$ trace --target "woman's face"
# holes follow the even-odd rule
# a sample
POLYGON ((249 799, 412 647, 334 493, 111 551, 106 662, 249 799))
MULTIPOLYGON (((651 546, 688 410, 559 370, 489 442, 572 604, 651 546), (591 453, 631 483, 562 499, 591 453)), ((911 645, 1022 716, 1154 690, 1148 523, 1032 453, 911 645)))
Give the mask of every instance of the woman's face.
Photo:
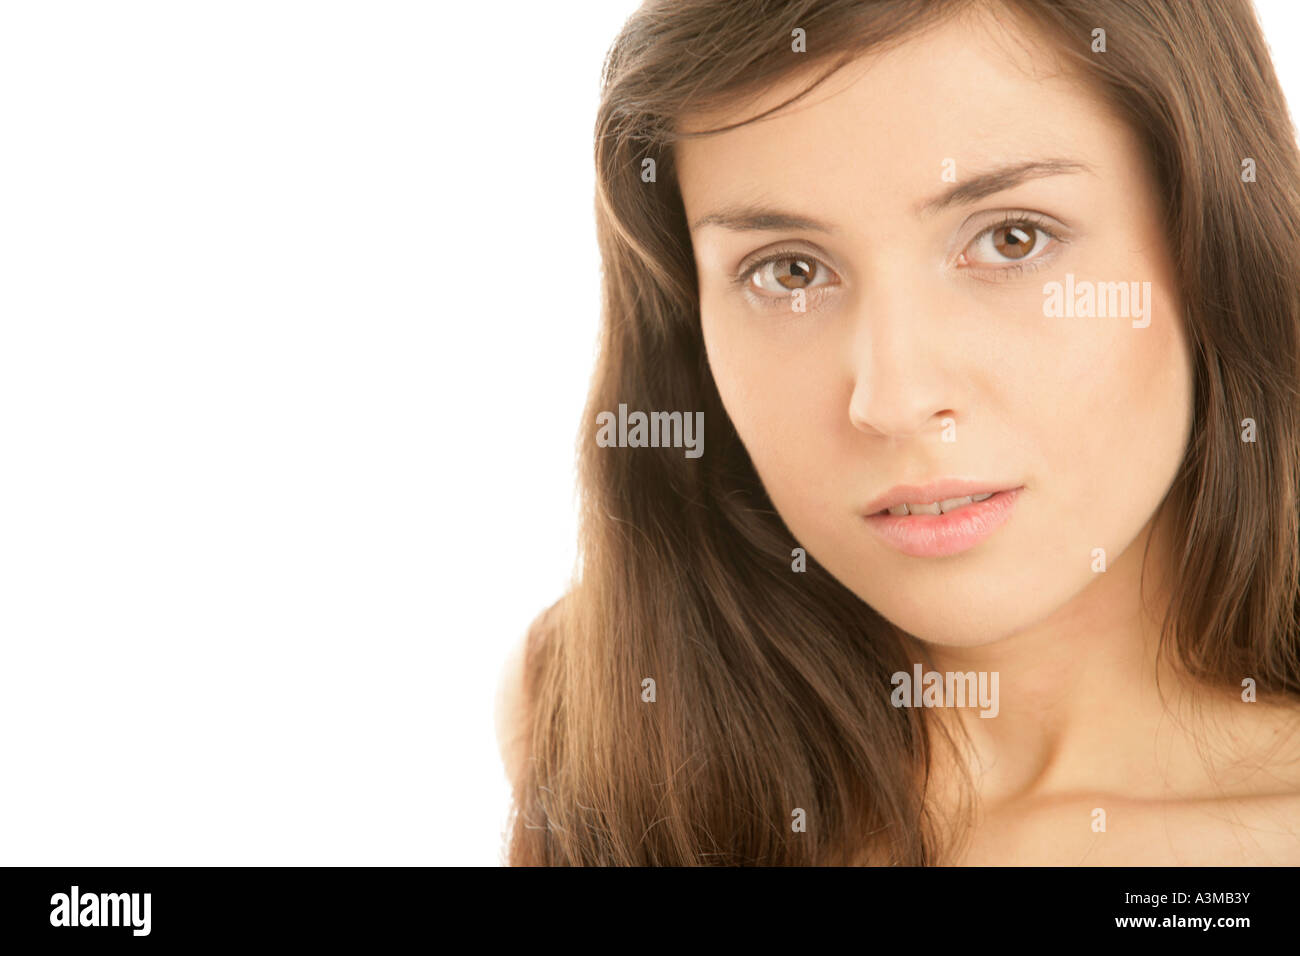
MULTIPOLYGON (((1173 273, 1159 220, 1160 196, 1136 137, 1076 80, 1054 68, 1046 41, 987 20, 959 20, 857 62, 773 117, 678 145, 679 179, 698 271, 703 335, 718 391, 772 501, 802 547, 842 582, 899 627, 929 642, 970 646, 994 641, 1047 618, 1097 579, 1099 548, 1109 569, 1131 573, 1142 554, 1120 555, 1140 538, 1175 477, 1190 435, 1193 375, 1173 273), (948 478, 966 485, 903 489, 902 501, 923 505, 944 497, 948 518, 926 506, 896 517, 868 517, 897 486, 928 486, 948 478), (961 509, 963 494, 1008 491, 961 509)), ((789 97, 807 83, 800 75, 741 112, 689 116, 680 128, 696 130, 740 121, 789 97)))

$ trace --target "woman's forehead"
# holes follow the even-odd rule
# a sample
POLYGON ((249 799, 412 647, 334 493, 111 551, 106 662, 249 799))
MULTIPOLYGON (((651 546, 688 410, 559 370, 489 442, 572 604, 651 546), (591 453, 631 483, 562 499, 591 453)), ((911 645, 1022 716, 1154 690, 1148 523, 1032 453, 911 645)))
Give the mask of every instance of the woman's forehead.
MULTIPOLYGON (((759 120, 724 131, 681 141, 676 146, 679 184, 690 222, 715 214, 717 206, 736 207, 782 196, 801 195, 807 208, 845 220, 884 212, 913 214, 932 199, 943 176, 959 184, 1000 169, 1035 163, 1068 162, 1087 168, 1101 178, 1134 184, 1140 146, 1134 132, 1086 85, 1069 72, 1009 61, 1007 36, 985 30, 974 32, 952 19, 885 52, 864 55, 830 77, 805 98, 759 120)), ((737 123, 785 100, 807 86, 812 76, 804 70, 729 113, 690 116, 690 130, 712 123, 737 123)), ((1043 64, 1055 55, 1044 49, 1043 64)))
MULTIPOLYGON (((831 73, 799 100, 783 105, 816 82, 830 67, 813 59, 806 65, 798 65, 763 88, 740 90, 722 98, 722 102, 688 111, 678 118, 674 131, 688 136, 747 121, 774 108, 773 118, 796 114, 849 91, 866 100, 907 106, 919 94, 944 96, 955 102, 966 102, 999 90, 1014 89, 1074 73, 1054 40, 1038 27, 1000 7, 964 10, 863 53, 831 73)), ((781 55, 797 59, 804 55, 784 50, 782 37, 773 40, 781 55)), ((751 125, 760 125, 770 118, 765 117, 751 125)))

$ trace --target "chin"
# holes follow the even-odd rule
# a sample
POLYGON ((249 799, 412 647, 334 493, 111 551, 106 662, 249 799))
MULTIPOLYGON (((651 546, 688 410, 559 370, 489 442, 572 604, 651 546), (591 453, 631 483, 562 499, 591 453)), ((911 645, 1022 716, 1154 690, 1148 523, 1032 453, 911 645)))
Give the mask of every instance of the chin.
POLYGON ((947 595, 936 601, 934 594, 896 590, 875 600, 869 595, 857 590, 860 597, 894 625, 919 640, 937 646, 972 648, 992 644, 1005 639, 1044 619, 1069 598, 1064 581, 1055 589, 1040 584, 1026 593, 1017 589, 1001 593, 982 592, 974 595, 947 595), (1062 590, 1059 600, 1054 600, 1051 593, 1056 590, 1062 590))

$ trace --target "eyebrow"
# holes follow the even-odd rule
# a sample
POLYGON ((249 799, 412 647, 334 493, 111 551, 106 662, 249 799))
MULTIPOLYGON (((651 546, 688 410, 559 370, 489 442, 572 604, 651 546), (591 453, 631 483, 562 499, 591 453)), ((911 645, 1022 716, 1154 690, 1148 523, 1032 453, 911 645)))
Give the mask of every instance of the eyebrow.
POLYGON ((833 234, 838 231, 835 227, 815 219, 755 204, 737 204, 701 217, 689 226, 692 232, 708 225, 715 225, 734 231, 782 231, 797 230, 814 231, 833 234))
POLYGON ((1054 158, 1004 165, 977 175, 940 195, 919 204, 913 208, 918 216, 928 215, 953 206, 970 204, 988 196, 1011 188, 1029 180, 1056 175, 1094 171, 1090 165, 1075 160, 1054 158))
MULTIPOLYGON (((1088 164, 1070 159, 1045 159, 1005 165, 977 175, 942 194, 917 204, 913 209, 917 216, 925 216, 953 206, 966 205, 1033 179, 1057 175, 1094 171, 1088 164)), ((734 231, 778 231, 801 230, 835 234, 839 231, 835 226, 803 215, 750 203, 729 206, 701 217, 690 224, 691 232, 712 224, 734 231)))

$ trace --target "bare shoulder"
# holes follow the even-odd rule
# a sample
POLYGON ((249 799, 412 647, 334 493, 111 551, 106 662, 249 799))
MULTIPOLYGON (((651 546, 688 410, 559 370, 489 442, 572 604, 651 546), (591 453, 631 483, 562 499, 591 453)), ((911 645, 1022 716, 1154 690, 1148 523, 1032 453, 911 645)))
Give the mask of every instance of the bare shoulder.
POLYGON ((1247 796, 1294 800, 1300 796, 1300 703, 1289 700, 1271 704, 1236 705, 1244 717, 1227 728, 1226 736, 1221 742, 1225 751, 1236 757, 1224 767, 1236 779, 1241 780, 1240 792, 1247 796))
POLYGON ((1167 825, 1180 824, 1186 839, 1185 853, 1190 862, 1198 862, 1198 856, 1210 865, 1300 866, 1300 791, 1225 799, 1192 805, 1166 815, 1167 825))
POLYGON ((1286 701, 1223 707, 1203 729, 1211 768, 1182 757, 1173 785, 1147 793, 1104 791, 1043 794, 984 806, 970 831, 968 844, 951 853, 958 865, 1219 866, 1300 866, 1300 708, 1286 701))
POLYGON ((563 628, 564 613, 569 597, 567 593, 538 614, 525 633, 511 649, 502 668, 496 699, 496 729, 502 761, 512 786, 518 783, 529 755, 531 727, 530 673, 544 671, 546 658, 554 652, 559 631, 563 628))
POLYGON ((1160 809, 1163 824, 1183 831, 1187 855, 1204 854, 1212 864, 1253 865, 1300 865, 1300 703, 1285 699, 1268 703, 1234 704, 1238 718, 1220 725, 1219 752, 1229 756, 1212 779, 1217 791, 1203 790, 1199 796, 1160 809))
POLYGON ((1009 804, 982 815, 970 835, 970 842, 957 853, 957 865, 1038 866, 1075 865, 1098 866, 1300 866, 1300 792, 1202 800, 1134 800, 1116 793, 1100 793, 1066 794, 1009 804))
POLYGON ((1234 701, 1220 719, 1205 726, 1212 736, 1209 749, 1215 758, 1213 770, 1199 787, 1176 798, 1150 801, 1134 808, 1133 819, 1161 835, 1161 842, 1171 851, 1177 865, 1248 865, 1287 866, 1300 865, 1300 702, 1287 698, 1275 698, 1267 703, 1234 701))
POLYGON ((495 723, 499 749, 507 778, 513 783, 518 780, 526 755, 526 736, 524 694, 525 666, 528 638, 526 634, 511 647, 500 675, 495 704, 495 723))

